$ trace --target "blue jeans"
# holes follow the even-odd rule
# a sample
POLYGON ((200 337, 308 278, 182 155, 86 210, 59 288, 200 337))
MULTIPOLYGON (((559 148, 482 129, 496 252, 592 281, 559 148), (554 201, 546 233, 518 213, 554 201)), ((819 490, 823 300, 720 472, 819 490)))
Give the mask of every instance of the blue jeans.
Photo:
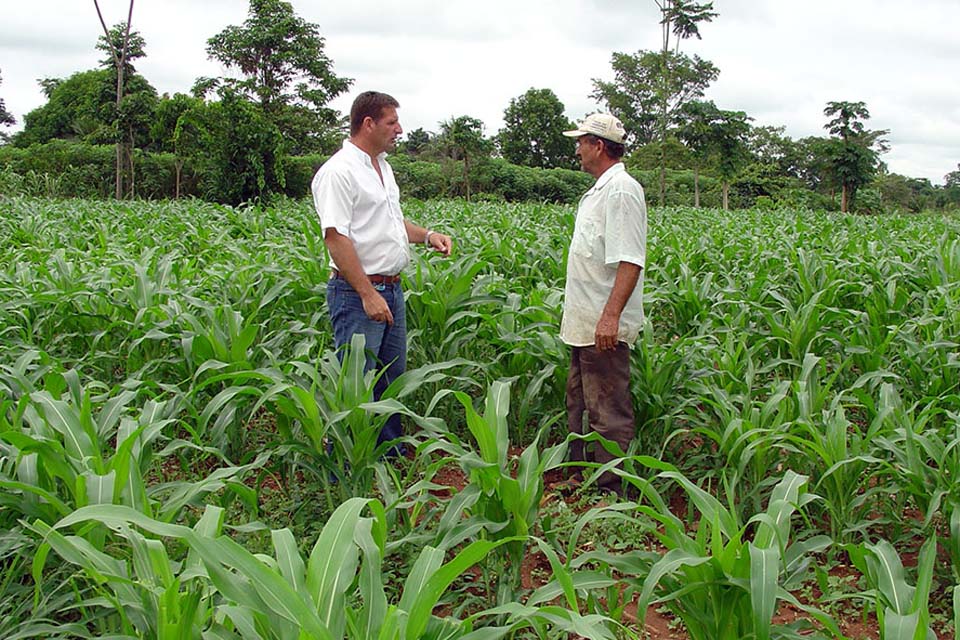
MULTIPOLYGON (((384 298, 392 313, 394 321, 392 325, 370 319, 366 314, 359 294, 343 279, 331 278, 327 286, 327 301, 334 332, 335 345, 339 349, 345 344, 349 344, 353 334, 364 334, 367 353, 365 371, 385 367, 386 371, 378 380, 374 389, 374 399, 379 400, 384 390, 405 371, 407 342, 406 337, 405 308, 403 292, 400 284, 375 284, 374 286, 384 298)), ((394 440, 403 436, 399 413, 388 418, 378 437, 378 443, 394 440)), ((390 453, 395 454, 402 452, 395 447, 390 453)), ((340 353, 341 361, 343 353, 341 349, 340 353)))

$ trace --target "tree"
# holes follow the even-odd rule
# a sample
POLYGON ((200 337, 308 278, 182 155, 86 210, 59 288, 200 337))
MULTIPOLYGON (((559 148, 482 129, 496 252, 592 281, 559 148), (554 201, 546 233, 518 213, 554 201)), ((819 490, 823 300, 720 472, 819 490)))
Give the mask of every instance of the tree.
POLYGON ((421 127, 407 133, 406 138, 398 144, 398 151, 414 157, 420 156, 429 148, 434 139, 434 135, 430 132, 426 131, 421 127))
POLYGON ((468 116, 460 116, 441 123, 441 131, 438 137, 437 144, 445 153, 448 157, 455 161, 462 160, 463 164, 462 174, 465 187, 465 194, 468 201, 471 197, 471 189, 470 174, 471 162, 475 162, 478 158, 488 156, 492 149, 492 143, 483 136, 483 123, 478 119, 468 116))
POLYGON ((888 211, 892 209, 913 212, 919 212, 934 204, 936 196, 936 190, 929 180, 909 177, 893 173, 883 173, 877 176, 871 185, 879 191, 884 209, 888 211))
POLYGON ((762 126, 751 128, 747 135, 746 142, 748 150, 756 162, 766 166, 772 167, 773 171, 786 177, 800 179, 802 175, 804 157, 802 145, 785 135, 785 127, 762 126))
POLYGON ((208 40, 207 55, 230 69, 238 70, 244 77, 240 79, 222 78, 200 78, 195 85, 194 92, 200 96, 219 86, 229 86, 236 94, 258 103, 263 114, 281 131, 289 151, 296 154, 329 149, 332 132, 340 133, 342 125, 338 112, 326 106, 330 101, 346 91, 352 83, 352 79, 337 76, 333 71, 333 63, 324 52, 325 40, 320 36, 318 26, 296 16, 291 3, 278 0, 250 0, 248 18, 242 26, 230 26, 208 40))
POLYGON ((154 148, 162 152, 174 153, 175 159, 175 198, 180 198, 182 170, 187 158, 195 153, 199 147, 200 131, 196 126, 196 113, 203 110, 205 106, 202 100, 178 92, 172 98, 164 95, 157 106, 153 123, 150 130, 154 148))
POLYGON ((677 134, 689 147, 695 159, 695 206, 699 206, 699 169, 711 159, 715 169, 722 179, 723 206, 726 211, 729 207, 729 187, 732 180, 750 156, 746 141, 746 137, 750 129, 748 122, 751 118, 741 111, 727 111, 718 109, 712 101, 694 101, 684 105, 679 114, 680 124, 677 134))
POLYGON ((719 15, 713 11, 713 2, 699 3, 683 0, 653 0, 661 12, 662 40, 662 46, 661 50, 665 52, 670 50, 670 37, 671 33, 676 37, 675 50, 679 51, 680 42, 691 37, 702 39, 699 32, 699 23, 708 22, 719 15))
POLYGON ((960 163, 958 163, 958 167, 956 171, 952 171, 944 176, 945 187, 960 187, 960 163))
MULTIPOLYGON (((36 143, 42 144, 55 139, 75 140, 89 144, 115 144, 117 117, 115 98, 115 75, 111 69, 95 69, 76 73, 64 79, 48 78, 39 82, 47 99, 46 103, 26 114, 23 120, 24 128, 12 137, 13 144, 19 147, 26 147, 36 143)), ((140 74, 133 74, 125 80, 126 94, 121 104, 123 121, 132 132, 133 146, 144 146, 150 143, 149 127, 157 99, 155 90, 140 74)))
MULTIPOLYGON (((124 193, 124 174, 128 169, 129 191, 132 197, 134 188, 134 179, 131 132, 128 135, 129 122, 124 123, 120 121, 123 108, 125 72, 130 62, 129 57, 130 32, 134 0, 130 0, 126 23, 114 28, 113 33, 107 26, 99 6, 98 0, 93 0, 104 34, 97 46, 98 49, 109 51, 116 75, 116 167, 115 198, 120 199, 124 193), (122 38, 117 38, 122 31, 122 38)), ((138 54, 143 55, 142 39, 138 54)))
POLYGON ((700 194, 699 183, 700 171, 705 165, 712 151, 711 144, 711 125, 719 115, 719 111, 713 101, 691 101, 681 107, 677 117, 679 124, 677 133, 678 137, 689 149, 693 158, 694 176, 694 206, 699 209, 700 203, 700 194))
MULTIPOLYGON (((610 112, 620 118, 630 135, 631 143, 646 144, 656 141, 665 146, 668 129, 666 125, 674 117, 681 106, 690 100, 702 97, 706 89, 718 76, 719 72, 713 64, 696 56, 691 58, 681 53, 670 51, 640 51, 632 55, 619 52, 613 52, 611 63, 615 78, 611 83, 594 78, 591 98, 605 104, 610 112)), ((665 175, 665 158, 661 158, 661 173, 665 175)), ((663 201, 663 181, 661 181, 660 202, 663 201)))
POLYGON ((841 212, 847 212, 854 206, 857 190, 871 180, 876 174, 881 165, 879 155, 888 150, 887 142, 881 138, 890 132, 886 130, 871 131, 865 128, 864 121, 869 119, 869 113, 864 102, 829 102, 824 110, 824 115, 833 118, 823 127, 835 136, 826 150, 826 159, 831 174, 841 188, 841 212))
POLYGON ((936 195, 937 205, 942 208, 956 208, 960 209, 960 163, 958 163, 957 170, 946 174, 944 178, 945 183, 943 187, 939 189, 936 195))
POLYGON ((565 107, 552 90, 531 88, 520 97, 511 99, 504 113, 504 127, 497 136, 497 143, 504 158, 515 164, 544 168, 575 168, 574 156, 569 138, 562 133, 575 127, 564 114, 565 107))
POLYGON ((716 118, 711 124, 711 144, 717 156, 717 168, 722 181, 723 206, 724 210, 729 210, 729 187, 731 181, 749 157, 746 142, 746 136, 750 128, 748 122, 751 119, 745 112, 720 110, 716 118))
MULTIPOLYGON (((4 100, 0 97, 0 126, 10 126, 16 124, 16 120, 12 114, 6 110, 4 100)), ((4 133, 0 133, 0 139, 7 140, 7 135, 4 133)), ((2 84, 2 75, 0 75, 0 84, 2 84)))
POLYGON ((220 90, 221 100, 207 104, 201 102, 179 115, 175 136, 175 144, 181 145, 182 152, 194 158, 198 165, 201 192, 206 199, 233 205, 254 201, 265 201, 272 194, 282 192, 285 182, 281 161, 284 142, 279 129, 268 119, 259 106, 227 87, 220 90))
MULTIPOLYGON (((699 23, 708 22, 718 15, 713 10, 712 2, 700 4, 689 0, 653 0, 661 12, 662 42, 660 63, 661 67, 658 88, 660 106, 658 124, 659 140, 662 150, 666 141, 669 120, 671 116, 670 109, 670 102, 676 88, 674 84, 675 78, 674 73, 684 68, 673 63, 672 57, 680 55, 679 48, 681 41, 694 37, 700 40, 699 23), (671 32, 676 38, 674 50, 671 54, 670 39, 671 32)), ((659 204, 663 204, 665 196, 665 149, 661 153, 659 183, 659 204)), ((677 107, 684 103, 680 102, 677 107)))

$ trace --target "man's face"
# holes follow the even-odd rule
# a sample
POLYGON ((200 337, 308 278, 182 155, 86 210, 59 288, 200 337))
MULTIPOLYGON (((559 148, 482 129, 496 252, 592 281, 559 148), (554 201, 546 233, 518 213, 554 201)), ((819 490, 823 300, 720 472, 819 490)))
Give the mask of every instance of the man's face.
POLYGON ((585 135, 577 138, 575 153, 580 161, 582 169, 593 176, 600 157, 603 152, 601 141, 595 137, 590 135, 585 135))
POLYGON ((371 139, 377 147, 377 153, 391 151, 396 147, 397 138, 401 135, 403 131, 399 123, 399 119, 396 108, 392 107, 385 107, 382 111, 379 119, 373 122, 373 128, 371 134, 371 139))

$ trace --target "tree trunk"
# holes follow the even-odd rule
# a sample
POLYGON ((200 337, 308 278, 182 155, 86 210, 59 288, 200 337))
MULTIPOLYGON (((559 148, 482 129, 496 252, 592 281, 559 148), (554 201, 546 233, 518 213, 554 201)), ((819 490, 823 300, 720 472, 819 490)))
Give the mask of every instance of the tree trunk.
MULTIPOLYGON (((115 188, 115 196, 118 200, 123 198, 123 181, 124 165, 126 160, 124 135, 120 132, 119 123, 120 110, 123 93, 123 74, 131 25, 134 0, 130 0, 126 29, 122 48, 118 53, 110 39, 110 33, 103 18, 98 2, 94 0, 95 7, 103 29, 106 42, 110 48, 117 72, 116 100, 117 136, 115 171, 116 175, 115 188)), ((133 190, 131 172, 131 192, 133 190)), ((132 154, 130 154, 131 160, 132 167, 132 154)))
POLYGON ((125 145, 129 186, 128 196, 132 199, 136 196, 135 185, 134 155, 133 150, 133 133, 131 127, 127 132, 127 138, 125 141, 125 145))
POLYGON ((184 164, 183 160, 179 158, 175 160, 175 199, 180 199, 181 176, 182 168, 184 164))
POLYGON ((723 207, 724 211, 729 211, 729 203, 728 199, 729 189, 729 182, 724 179, 722 187, 722 195, 723 207))
POLYGON ((846 213, 848 212, 848 186, 845 184, 842 185, 841 200, 841 212, 846 213))
POLYGON ((464 177, 466 192, 466 198, 469 203, 471 196, 471 189, 469 173, 469 155, 464 154, 464 177))
POLYGON ((700 201, 699 178, 699 167, 695 165, 694 169, 695 187, 695 200, 694 204, 695 208, 700 208, 700 201))

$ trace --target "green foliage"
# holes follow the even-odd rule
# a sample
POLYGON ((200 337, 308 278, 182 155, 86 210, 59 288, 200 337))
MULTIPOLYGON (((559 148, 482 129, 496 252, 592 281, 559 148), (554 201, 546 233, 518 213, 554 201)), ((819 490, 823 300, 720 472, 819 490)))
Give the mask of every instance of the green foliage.
POLYGON ((469 200, 472 192, 471 165, 475 166, 482 163, 492 152, 494 143, 483 136, 483 123, 478 119, 468 116, 460 116, 441 123, 441 130, 435 140, 435 147, 442 152, 445 157, 455 162, 462 161, 462 190, 458 188, 456 192, 448 195, 463 195, 469 200))
POLYGON ((573 124, 565 117, 563 105, 551 89, 531 89, 519 97, 512 99, 504 112, 504 128, 497 134, 497 143, 503 157, 513 164, 533 167, 550 168, 555 167, 575 169, 576 165, 572 142, 563 135, 563 131, 574 129, 573 124))
MULTIPOLYGON (((44 144, 35 144, 25 148, 10 146, 0 147, 0 168, 10 176, 11 183, 7 189, 0 189, 2 193, 61 198, 77 197, 90 198, 110 198, 114 192, 114 167, 116 151, 113 145, 90 145, 67 140, 56 139, 44 144)), ((174 191, 177 159, 173 155, 136 152, 138 172, 137 191, 139 195, 149 198, 173 197, 174 191)), ((185 194, 196 195, 196 179, 187 179, 183 190, 185 194)), ((191 173, 189 163, 186 172, 191 173)))
POLYGON ((107 70, 92 70, 76 73, 63 80, 48 80, 45 86, 48 102, 24 115, 24 129, 13 136, 13 144, 24 148, 36 143, 44 143, 54 139, 69 139, 74 138, 93 143, 111 142, 109 134, 109 113, 115 103, 115 77, 107 70))
POLYGON ((874 544, 867 543, 847 547, 851 560, 866 578, 869 590, 861 595, 873 604, 880 627, 881 640, 935 640, 937 635, 930 626, 928 603, 933 577, 933 569, 936 556, 936 535, 924 543, 919 553, 917 564, 918 573, 915 587, 907 583, 904 568, 896 551, 889 542, 882 540, 874 544))
POLYGON ((683 104, 692 99, 701 97, 708 85, 718 77, 719 72, 713 64, 696 56, 691 58, 682 53, 649 51, 642 50, 632 55, 619 52, 613 52, 611 62, 615 79, 611 82, 593 79, 594 90, 590 97, 604 103, 609 111, 623 122, 631 141, 636 144, 645 144, 660 139, 658 126, 661 110, 661 104, 666 103, 665 118, 670 119, 683 104))
POLYGON ((202 143, 197 161, 197 169, 201 177, 199 189, 205 199, 231 204, 263 200, 274 194, 283 192, 285 181, 282 164, 283 137, 280 130, 266 115, 259 106, 244 99, 230 90, 225 90, 220 101, 208 105, 201 117, 199 128, 202 143))
POLYGON ((668 511, 646 482, 639 482, 640 491, 652 497, 653 507, 641 506, 637 510, 662 525, 656 536, 667 551, 652 567, 643 582, 637 606, 641 623, 649 604, 663 603, 682 620, 690 637, 694 640, 752 638, 797 638, 799 629, 793 625, 773 625, 772 620, 779 599, 788 602, 816 620, 835 636, 840 634, 836 623, 823 612, 799 602, 788 590, 797 585, 810 564, 810 554, 829 546, 830 540, 823 536, 794 541, 792 516, 816 497, 806 492, 807 478, 788 471, 774 488, 766 512, 756 514, 745 525, 716 498, 679 473, 667 470, 660 475, 674 481, 685 490, 698 515, 695 536, 688 535, 681 521, 668 511))
POLYGON ((111 70, 113 74, 114 83, 116 83, 117 73, 117 63, 122 53, 124 76, 125 80, 136 72, 133 62, 145 56, 145 41, 139 32, 132 30, 128 31, 126 23, 119 23, 108 30, 107 34, 99 37, 95 48, 107 54, 105 58, 100 61, 101 68, 111 70))
POLYGON ((826 162, 831 174, 843 191, 841 211, 845 212, 855 208, 857 190, 868 182, 876 173, 880 165, 879 154, 887 150, 886 142, 882 138, 889 131, 885 130, 869 131, 862 123, 870 117, 864 102, 829 102, 824 110, 824 116, 835 116, 823 127, 836 137, 825 149, 826 162))
MULTIPOLYGON (((659 565, 649 595, 708 625, 727 621, 745 634, 789 635, 794 629, 768 625, 770 607, 789 600, 779 588, 812 607, 823 607, 807 568, 819 568, 826 601, 837 595, 836 575, 823 576, 840 549, 823 545, 825 534, 855 544, 889 539, 899 556, 912 549, 904 542, 937 537, 954 566, 960 556, 960 517, 956 508, 960 246, 956 216, 928 215, 862 217, 777 206, 728 213, 716 209, 652 208, 645 299, 649 323, 631 358, 639 432, 632 449, 655 455, 621 460, 640 502, 610 501, 585 513, 590 487, 570 503, 558 499, 546 469, 560 459, 566 350, 557 338, 564 264, 575 213, 571 206, 436 201, 404 203, 409 218, 456 236, 455 255, 447 259, 411 246, 415 261, 402 277, 408 311, 410 374, 380 404, 365 401, 370 382, 356 361, 337 360, 323 300, 329 270, 310 202, 282 200, 270 206, 218 206, 199 201, 131 203, 28 198, 5 193, 0 208, 0 527, 0 612, 0 630, 55 636, 149 635, 156 626, 228 637, 265 636, 294 627, 280 601, 316 613, 314 590, 297 588, 296 556, 308 568, 316 531, 342 525, 338 560, 357 559, 343 575, 342 634, 366 638, 368 613, 384 611, 382 629, 411 631, 414 594, 427 594, 415 626, 430 637, 612 637, 639 632, 615 625, 668 550, 679 566, 659 565), (405 414, 413 457, 382 462, 362 441, 389 411, 405 414), (513 581, 517 547, 535 560, 534 583, 513 581), (266 535, 252 517, 297 533, 266 535), (798 487, 787 470, 803 468, 809 486, 798 487), (501 582, 512 601, 494 608, 501 582), (331 514, 348 502, 357 518, 331 514), (163 420, 148 418, 164 402, 163 420), (363 493, 363 507, 345 498, 363 493)), ((946 608, 942 588, 927 587, 927 549, 916 581, 909 567, 903 575, 939 633, 946 608)), ((884 623, 920 612, 886 605, 884 623)), ((933 565, 938 587, 951 579, 944 561, 933 565)), ((677 186, 692 184, 691 171, 668 173, 677 186)))
POLYGON ((679 47, 679 41, 693 37, 701 39, 699 31, 699 23, 712 21, 718 14, 713 11, 713 2, 699 3, 688 0, 654 0, 661 12, 662 16, 661 24, 663 31, 663 50, 670 49, 669 36, 671 32, 678 40, 676 46, 679 47))
POLYGON ((15 145, 24 148, 36 143, 45 143, 55 139, 77 140, 92 144, 107 144, 116 142, 119 132, 131 135, 134 145, 138 147, 146 146, 150 139, 150 127, 157 100, 157 92, 144 77, 131 71, 124 81, 124 94, 118 111, 117 106, 115 68, 78 72, 65 79, 44 81, 48 102, 24 115, 24 129, 13 136, 12 140, 15 145))
POLYGON ((199 79, 194 90, 202 94, 214 86, 229 87, 237 94, 258 104, 267 121, 281 133, 286 150, 294 154, 330 152, 340 129, 339 114, 325 105, 349 88, 353 80, 337 76, 333 70, 333 63, 324 51, 325 43, 318 26, 297 16, 291 3, 278 0, 251 0, 247 19, 242 26, 230 26, 208 40, 207 55, 226 67, 240 72, 244 78, 199 79))

